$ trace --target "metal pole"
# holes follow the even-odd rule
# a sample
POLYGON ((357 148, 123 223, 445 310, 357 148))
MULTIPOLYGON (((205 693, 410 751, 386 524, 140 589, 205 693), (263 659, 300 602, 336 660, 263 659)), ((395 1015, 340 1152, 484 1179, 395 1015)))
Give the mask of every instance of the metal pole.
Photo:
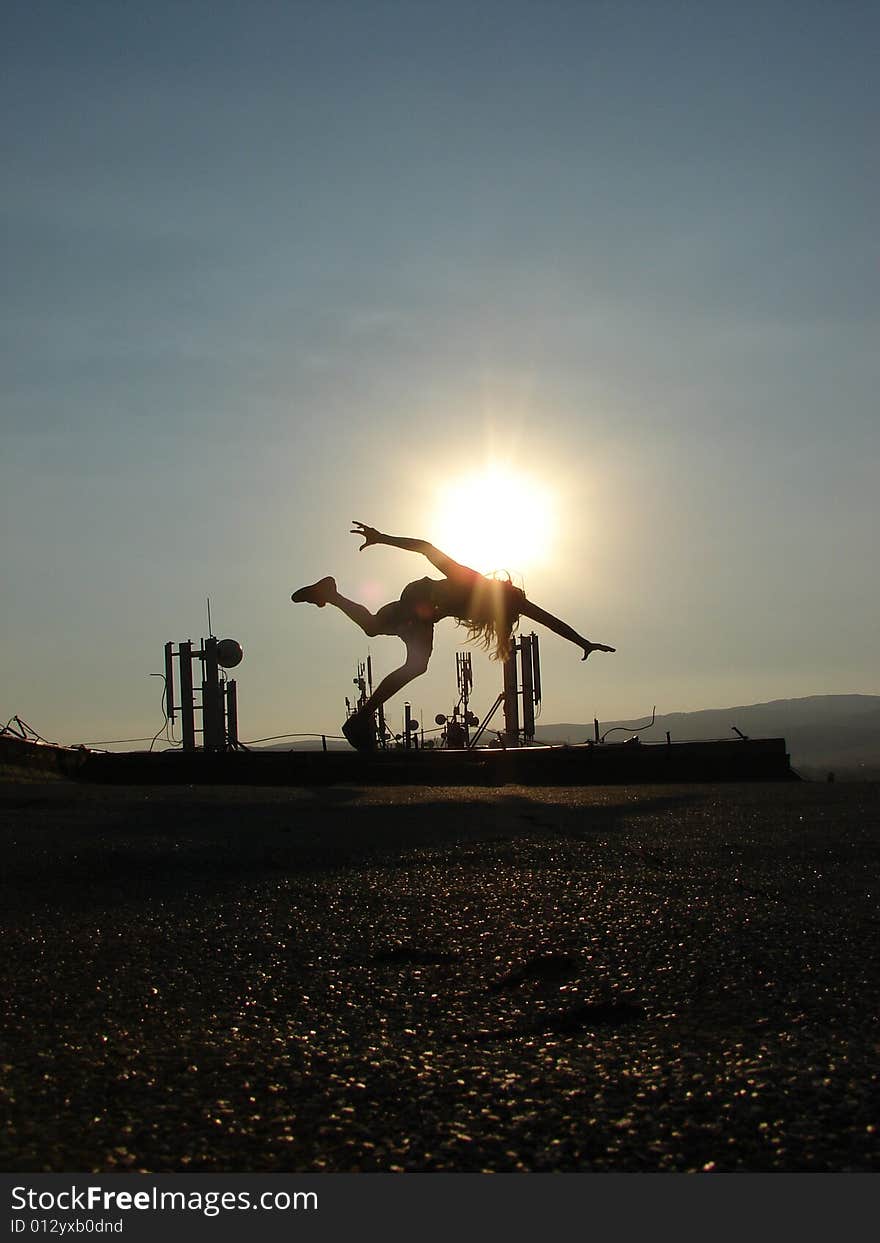
POLYGON ((411 704, 406 700, 404 707, 404 749, 410 749, 411 745, 411 733, 410 729, 411 721, 411 704))
POLYGON ((534 690, 534 701, 536 706, 541 703, 542 693, 539 642, 539 637, 536 633, 532 632, 530 636, 531 640, 534 690))
POLYGON ((192 644, 190 640, 179 644, 178 654, 180 683, 182 737, 184 750, 195 750, 195 733, 192 666, 192 644))
POLYGON ((386 746, 386 725, 383 705, 380 705, 376 712, 378 744, 383 750, 386 746))
POLYGON ((229 747, 234 748, 238 746, 237 694, 236 680, 229 680, 226 686, 226 740, 229 747))
POLYGON ((533 635, 522 636, 520 643, 521 660, 523 715, 523 732, 524 738, 530 741, 534 740, 535 730, 533 667, 533 635))
POLYGON ((202 686, 203 734, 203 745, 205 749, 222 749, 224 745, 224 727, 217 647, 219 641, 213 636, 204 640, 202 657, 204 674, 202 686))
POLYGON ((169 722, 173 724, 175 720, 173 661, 173 646, 172 642, 167 642, 164 648, 166 695, 166 714, 169 722))
POLYGON ((517 747, 519 742, 518 684, 517 679, 516 654, 517 648, 516 644, 512 644, 510 654, 504 665, 504 708, 506 744, 511 747, 517 747))
POLYGON ((497 697, 493 705, 480 724, 474 736, 468 744, 468 749, 474 749, 486 728, 504 699, 504 692, 501 692, 497 697))
POLYGON ((457 683, 460 695, 465 746, 470 747, 469 698, 473 683, 471 656, 470 652, 456 653, 457 683))

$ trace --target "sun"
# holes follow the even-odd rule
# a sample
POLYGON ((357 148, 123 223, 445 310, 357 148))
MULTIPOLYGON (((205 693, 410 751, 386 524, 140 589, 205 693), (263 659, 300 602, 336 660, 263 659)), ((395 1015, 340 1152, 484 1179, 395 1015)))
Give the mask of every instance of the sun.
POLYGON ((432 542, 454 558, 483 573, 506 571, 515 577, 552 560, 556 529, 556 507, 553 492, 529 473, 501 464, 494 464, 480 471, 451 480, 439 490, 435 506, 432 542))

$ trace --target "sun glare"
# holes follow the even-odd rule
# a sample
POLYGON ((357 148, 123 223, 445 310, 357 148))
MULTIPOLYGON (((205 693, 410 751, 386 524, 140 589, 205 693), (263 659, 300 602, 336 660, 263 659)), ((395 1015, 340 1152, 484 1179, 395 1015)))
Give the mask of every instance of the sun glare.
POLYGON ((506 570, 514 577, 552 559, 556 524, 555 505, 552 492, 526 473, 503 466, 497 465, 448 483, 438 496, 433 525, 433 542, 454 558, 483 573, 506 570))

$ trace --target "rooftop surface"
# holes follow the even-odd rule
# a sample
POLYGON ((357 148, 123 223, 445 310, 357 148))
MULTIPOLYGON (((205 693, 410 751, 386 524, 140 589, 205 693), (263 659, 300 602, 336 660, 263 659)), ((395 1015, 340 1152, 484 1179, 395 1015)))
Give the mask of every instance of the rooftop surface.
POLYGON ((878 861, 879 786, 800 783, 586 787, 125 787, 55 781, 0 784, 5 873, 2 924, 9 966, 3 996, 3 1168, 12 1171, 864 1171, 877 1169, 878 861))

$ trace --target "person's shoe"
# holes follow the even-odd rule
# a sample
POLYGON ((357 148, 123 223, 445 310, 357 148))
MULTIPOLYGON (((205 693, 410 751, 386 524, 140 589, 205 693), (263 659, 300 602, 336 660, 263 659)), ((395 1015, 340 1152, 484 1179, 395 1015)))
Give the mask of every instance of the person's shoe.
POLYGON ((330 596, 336 593, 336 583, 334 578, 328 576, 311 585, 301 588, 292 594, 291 600, 296 603, 305 602, 314 604, 322 608, 326 605, 330 596))
POLYGON ((366 716, 360 713, 353 713, 342 726, 342 732, 352 747, 361 752, 369 752, 376 749, 376 741, 372 715, 366 716))

